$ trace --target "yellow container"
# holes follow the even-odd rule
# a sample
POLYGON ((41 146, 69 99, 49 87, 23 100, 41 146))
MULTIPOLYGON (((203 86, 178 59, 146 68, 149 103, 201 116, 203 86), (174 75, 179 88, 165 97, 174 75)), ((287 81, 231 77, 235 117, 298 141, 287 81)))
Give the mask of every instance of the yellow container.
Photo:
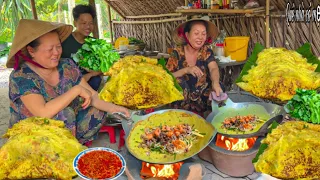
POLYGON ((235 36, 233 37, 226 37, 225 40, 225 55, 226 57, 231 56, 231 59, 238 61, 243 61, 247 59, 248 43, 250 38, 245 36, 235 36))

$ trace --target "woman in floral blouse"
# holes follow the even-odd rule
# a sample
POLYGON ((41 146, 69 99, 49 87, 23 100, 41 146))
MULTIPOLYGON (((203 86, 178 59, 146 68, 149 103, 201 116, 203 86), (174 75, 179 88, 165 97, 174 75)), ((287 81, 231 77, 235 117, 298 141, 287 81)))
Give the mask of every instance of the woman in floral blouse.
POLYGON ((173 51, 167 63, 167 67, 177 79, 181 87, 183 88, 184 100, 172 103, 173 108, 177 108, 192 111, 201 115, 207 111, 211 111, 211 103, 209 100, 209 96, 212 91, 214 91, 218 97, 222 91, 219 81, 219 71, 217 63, 215 61, 213 52, 208 45, 216 38, 218 31, 215 25, 211 22, 202 18, 200 19, 192 19, 179 25, 174 32, 173 39, 177 46, 173 51))
POLYGON ((111 113, 118 112, 124 113, 128 116, 131 116, 126 108, 102 101, 98 97, 98 93, 94 91, 83 77, 79 69, 71 59, 60 59, 62 51, 61 42, 65 40, 72 32, 72 26, 58 23, 34 20, 22 19, 19 23, 8 58, 7 67, 14 68, 10 76, 9 83, 10 113, 11 113, 10 126, 26 118, 34 116, 49 118, 64 121, 66 127, 70 129, 74 135, 81 143, 85 143, 94 139, 99 131, 107 112, 111 113))

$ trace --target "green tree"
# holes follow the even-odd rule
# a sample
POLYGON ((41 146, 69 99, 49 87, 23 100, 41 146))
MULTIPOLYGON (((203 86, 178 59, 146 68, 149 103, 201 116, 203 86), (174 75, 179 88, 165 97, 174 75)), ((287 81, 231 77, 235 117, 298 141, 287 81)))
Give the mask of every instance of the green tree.
POLYGON ((23 18, 28 19, 32 18, 32 12, 30 2, 29 0, 0 0, 0 14, 1 12, 0 21, 0 41, 9 42, 11 42, 16 28, 18 24, 19 20, 23 18))
POLYGON ((47 21, 57 21, 57 13, 58 5, 56 1, 57 0, 36 0, 35 2, 38 18, 39 19, 47 21))

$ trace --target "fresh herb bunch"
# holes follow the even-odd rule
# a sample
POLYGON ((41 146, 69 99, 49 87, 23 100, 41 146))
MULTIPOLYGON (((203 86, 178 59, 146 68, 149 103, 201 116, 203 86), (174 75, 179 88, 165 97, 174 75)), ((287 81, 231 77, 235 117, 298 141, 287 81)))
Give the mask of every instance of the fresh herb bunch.
POLYGON ((296 93, 293 97, 285 106, 285 110, 293 117, 304 121, 313 123, 314 124, 320 124, 320 94, 318 94, 316 90, 310 90, 298 89, 297 88, 296 93))
POLYGON ((0 51, 0 58, 5 56, 8 55, 10 50, 11 46, 9 46, 0 51))
POLYGON ((79 65, 81 67, 96 71, 107 72, 114 62, 120 59, 120 55, 115 51, 113 49, 112 44, 106 42, 105 40, 88 37, 88 38, 85 39, 85 43, 82 46, 73 57, 73 58, 79 65))
POLYGON ((144 42, 133 37, 129 37, 128 40, 129 40, 129 44, 140 44, 144 42))

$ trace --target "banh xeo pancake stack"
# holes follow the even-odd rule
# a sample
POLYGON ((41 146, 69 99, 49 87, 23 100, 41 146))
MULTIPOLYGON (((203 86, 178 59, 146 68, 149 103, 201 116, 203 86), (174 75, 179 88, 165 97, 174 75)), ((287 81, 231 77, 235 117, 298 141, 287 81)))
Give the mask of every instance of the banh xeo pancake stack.
POLYGON ((261 98, 284 101, 291 99, 295 93, 297 88, 308 89, 316 89, 320 87, 320 73, 315 72, 317 68, 318 64, 314 64, 308 63, 307 59, 297 52, 292 50, 288 50, 284 48, 268 48, 259 53, 256 61, 254 66, 252 66, 248 73, 243 76, 241 82, 237 82, 237 85, 241 88, 261 98))
POLYGON ((60 121, 43 118, 32 117, 21 121, 16 124, 3 135, 9 140, 0 148, 0 179, 38 179, 42 178, 69 179, 77 175, 73 168, 73 159, 83 150, 87 148, 81 145, 68 129, 65 126, 63 121, 60 121))
POLYGON ((213 126, 202 118, 195 114, 181 110, 168 110, 161 113, 154 113, 146 119, 137 122, 131 130, 126 142, 128 150, 137 158, 143 161, 153 163, 172 163, 181 161, 195 155, 207 145, 212 137, 214 132, 213 126), (153 137, 149 139, 148 136, 153 133, 153 137), (160 129, 159 135, 157 135, 157 129, 160 129), (180 134, 176 134, 178 130, 180 134))
POLYGON ((153 59, 141 56, 127 56, 115 63, 105 75, 112 76, 105 85, 99 95, 102 100, 133 109, 141 109, 155 107, 173 102, 184 98, 182 94, 175 86, 173 77, 168 74, 162 66, 158 64, 157 59, 153 59))
POLYGON ((257 172, 265 173, 277 178, 286 179, 320 179, 320 143, 319 139, 320 135, 320 125, 312 124, 300 121, 290 121, 280 125, 269 134, 266 139, 261 142, 269 145, 259 157, 257 162, 254 165, 257 172))

